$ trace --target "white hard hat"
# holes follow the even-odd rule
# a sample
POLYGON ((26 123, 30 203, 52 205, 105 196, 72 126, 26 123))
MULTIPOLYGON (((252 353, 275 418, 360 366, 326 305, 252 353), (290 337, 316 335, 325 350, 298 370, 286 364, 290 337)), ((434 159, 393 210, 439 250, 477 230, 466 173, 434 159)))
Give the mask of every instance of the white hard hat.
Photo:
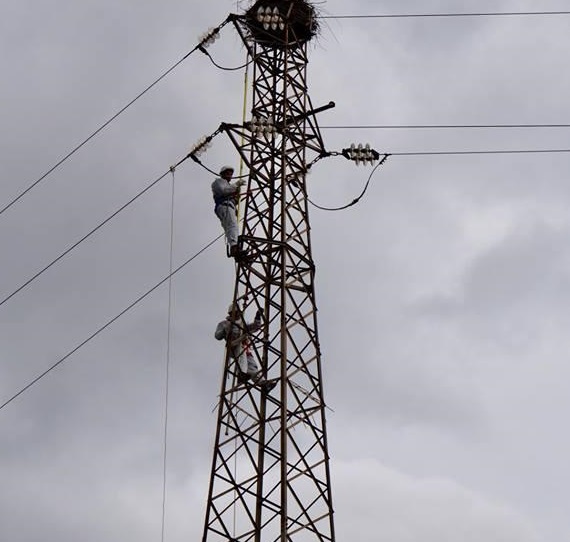
POLYGON ((235 307, 233 303, 231 303, 228 307, 228 314, 232 314, 235 310, 236 313, 239 313, 240 311, 239 305, 236 304, 235 307))
POLYGON ((220 170, 220 175, 221 175, 226 171, 231 170, 232 172, 234 171, 234 167, 228 165, 224 165, 220 170))

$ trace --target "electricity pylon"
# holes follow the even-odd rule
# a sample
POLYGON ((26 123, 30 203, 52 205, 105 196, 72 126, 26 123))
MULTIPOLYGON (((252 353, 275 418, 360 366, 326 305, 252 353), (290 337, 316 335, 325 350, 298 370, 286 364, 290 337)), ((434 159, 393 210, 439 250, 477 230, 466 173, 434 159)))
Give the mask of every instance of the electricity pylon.
POLYGON ((264 313, 263 327, 251 335, 249 348, 268 379, 278 379, 278 385, 267 394, 254 384, 237 382, 238 367, 227 351, 221 389, 205 523, 202 542, 335 541, 321 363, 314 284, 315 266, 312 257, 306 186, 306 175, 311 165, 326 154, 315 114, 334 105, 313 109, 307 90, 307 44, 316 33, 318 24, 313 6, 304 0, 258 0, 245 14, 236 16, 233 22, 247 49, 253 68, 251 120, 242 125, 222 125, 249 170, 243 217, 241 247, 248 255, 237 260, 233 303, 241 309, 243 316, 233 315, 239 326, 259 309, 264 313))

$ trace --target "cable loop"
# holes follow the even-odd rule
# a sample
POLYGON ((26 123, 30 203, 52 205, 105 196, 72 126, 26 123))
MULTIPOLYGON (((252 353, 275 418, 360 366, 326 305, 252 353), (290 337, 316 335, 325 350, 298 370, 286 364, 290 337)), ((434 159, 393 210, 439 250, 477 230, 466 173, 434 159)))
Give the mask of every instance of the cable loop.
POLYGON ((372 178, 377 169, 386 162, 387 158, 391 155, 385 153, 383 157, 373 169, 369 176, 367 181, 362 191, 359 196, 354 199, 349 203, 343 206, 331 208, 332 207, 326 207, 316 204, 308 198, 306 199, 309 203, 318 209, 325 211, 339 211, 344 210, 354 205, 359 202, 361 198, 365 195, 372 178))

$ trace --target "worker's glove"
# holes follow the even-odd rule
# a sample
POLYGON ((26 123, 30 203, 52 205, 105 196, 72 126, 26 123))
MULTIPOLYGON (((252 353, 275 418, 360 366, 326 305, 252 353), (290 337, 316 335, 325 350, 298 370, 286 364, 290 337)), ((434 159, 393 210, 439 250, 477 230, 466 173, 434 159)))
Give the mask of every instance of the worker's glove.
POLYGON ((238 189, 242 186, 246 184, 246 180, 244 179, 238 179, 235 184, 238 189))

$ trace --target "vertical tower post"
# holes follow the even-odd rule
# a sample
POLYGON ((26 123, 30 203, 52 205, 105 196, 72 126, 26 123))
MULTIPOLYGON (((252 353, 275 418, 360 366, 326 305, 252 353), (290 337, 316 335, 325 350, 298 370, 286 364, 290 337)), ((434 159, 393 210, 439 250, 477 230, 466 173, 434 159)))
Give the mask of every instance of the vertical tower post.
POLYGON ((234 23, 248 50, 253 65, 252 118, 243 125, 224 125, 224 129, 250 171, 245 200, 241 245, 248 255, 237 262, 233 300, 243 313, 233 315, 236 324, 244 327, 259 309, 264 314, 262 327, 250 335, 250 349, 268 379, 278 379, 278 385, 267 394, 254 384, 238 382, 239 369, 227 350, 222 382, 206 515, 202 542, 335 541, 320 351, 314 283, 315 267, 312 257, 306 186, 306 175, 310 165, 323 156, 324 147, 307 91, 307 44, 317 31, 317 22, 313 5, 303 0, 259 0, 242 16, 236 16, 234 23))

